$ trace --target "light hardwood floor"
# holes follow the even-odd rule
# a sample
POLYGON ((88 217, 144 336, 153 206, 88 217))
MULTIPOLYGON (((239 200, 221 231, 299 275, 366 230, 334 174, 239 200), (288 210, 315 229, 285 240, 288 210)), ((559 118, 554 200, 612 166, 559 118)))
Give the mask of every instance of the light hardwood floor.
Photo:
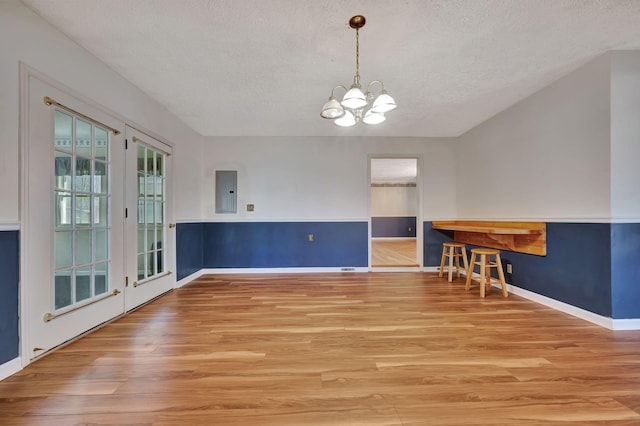
POLYGON ((417 262, 416 238, 408 238, 406 239, 372 239, 372 267, 415 267, 419 266, 417 262))
POLYGON ((69 425, 73 424, 236 425, 640 425, 640 332, 613 332, 512 295, 505 300, 496 290, 482 301, 476 291, 465 292, 462 279, 450 283, 433 273, 339 273, 334 274, 248 275, 204 276, 36 362, 0 383, 0 424, 69 425))

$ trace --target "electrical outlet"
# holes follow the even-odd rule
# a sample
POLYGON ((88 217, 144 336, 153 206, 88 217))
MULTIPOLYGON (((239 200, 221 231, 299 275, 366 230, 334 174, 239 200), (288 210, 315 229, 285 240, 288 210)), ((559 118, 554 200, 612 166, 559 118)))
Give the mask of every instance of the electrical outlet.
POLYGON ((314 235, 310 233, 309 235, 308 233, 308 240, 309 242, 313 242, 314 240, 314 235))
POLYGON ((513 272, 512 268, 512 264, 508 263, 506 266, 506 270, 508 274, 512 274, 513 272))
POLYGON ((254 204, 247 204, 246 206, 246 210, 252 212, 256 209, 255 208, 254 204))

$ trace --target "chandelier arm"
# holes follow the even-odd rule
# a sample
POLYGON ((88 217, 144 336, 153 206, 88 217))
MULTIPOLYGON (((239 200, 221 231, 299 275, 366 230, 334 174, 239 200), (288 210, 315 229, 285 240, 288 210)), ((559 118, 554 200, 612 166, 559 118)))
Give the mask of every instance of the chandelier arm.
POLYGON ((378 83, 381 87, 381 92, 383 92, 385 91, 383 82, 379 80, 373 80, 367 86, 367 88, 366 92, 369 93, 370 93, 370 89, 371 87, 374 83, 378 83))
POLYGON ((338 85, 333 88, 331 93, 331 97, 335 97, 334 92, 337 88, 341 88, 345 90, 346 93, 349 90, 343 85, 338 85))

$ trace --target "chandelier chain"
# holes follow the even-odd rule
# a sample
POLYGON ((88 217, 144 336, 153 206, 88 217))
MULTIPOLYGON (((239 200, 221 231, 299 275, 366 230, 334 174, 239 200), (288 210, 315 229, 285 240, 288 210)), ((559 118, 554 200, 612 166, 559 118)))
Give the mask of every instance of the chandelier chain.
POLYGON ((359 29, 356 29, 356 84, 360 85, 359 84, 360 77, 359 72, 359 29))

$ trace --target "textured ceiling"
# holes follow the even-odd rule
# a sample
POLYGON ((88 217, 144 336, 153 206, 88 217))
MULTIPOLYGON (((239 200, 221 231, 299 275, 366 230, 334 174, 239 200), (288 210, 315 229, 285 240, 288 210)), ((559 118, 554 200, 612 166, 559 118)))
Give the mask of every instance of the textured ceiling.
POLYGON ((581 1, 577 0, 373 0, 60 0, 26 0, 22 2, 164 106, 202 135, 309 136, 457 136, 609 49, 640 49, 640 0, 581 1), (339 128, 318 115, 335 84, 351 85, 355 68, 355 31, 347 27, 350 16, 364 14, 368 22, 360 33, 360 66, 363 84, 379 78, 399 105, 382 125, 339 128))

